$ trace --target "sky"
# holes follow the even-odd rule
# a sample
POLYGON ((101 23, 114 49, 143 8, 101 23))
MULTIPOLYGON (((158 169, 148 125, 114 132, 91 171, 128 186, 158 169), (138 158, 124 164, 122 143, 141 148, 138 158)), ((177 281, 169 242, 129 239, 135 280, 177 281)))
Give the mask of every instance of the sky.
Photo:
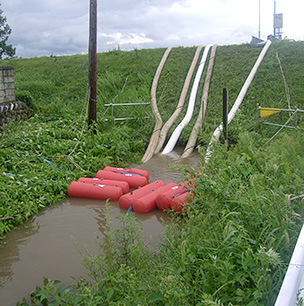
MULTIPOLYGON (((103 52, 115 49, 126 50, 175 46, 194 46, 210 44, 224 45, 250 43, 252 35, 259 36, 259 24, 260 26, 260 37, 265 40, 269 34, 273 34, 273 24, 274 0, 97 0, 98 11, 97 16, 97 52, 103 52)), ((42 56, 84 54, 88 54, 89 26, 89 0, 0 0, 3 16, 7 16, 7 22, 12 30, 8 43, 16 47, 16 57, 38 57, 42 56)), ((276 13, 283 13, 283 36, 296 40, 304 40, 303 22, 304 0, 276 0, 276 13)))

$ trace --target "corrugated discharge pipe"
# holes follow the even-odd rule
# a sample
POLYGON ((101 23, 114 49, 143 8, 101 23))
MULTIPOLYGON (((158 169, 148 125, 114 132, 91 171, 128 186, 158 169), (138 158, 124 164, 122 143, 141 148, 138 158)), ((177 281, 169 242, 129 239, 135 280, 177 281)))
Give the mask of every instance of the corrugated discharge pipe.
POLYGON ((155 74, 152 85, 151 90, 151 96, 152 110, 155 117, 156 122, 155 125, 149 144, 144 155, 142 159, 143 164, 144 163, 151 159, 155 151, 158 141, 160 132, 162 125, 163 122, 157 106, 156 93, 158 82, 161 72, 168 57, 173 47, 169 47, 164 54, 155 74))
POLYGON ((189 100, 188 108, 186 114, 184 118, 181 122, 176 128, 170 138, 167 144, 162 153, 163 154, 167 154, 171 152, 174 148, 183 129, 190 121, 191 120, 195 104, 196 96, 199 85, 200 80, 205 64, 208 55, 209 49, 210 49, 212 45, 207 45, 205 48, 200 64, 199 68, 198 68, 194 82, 192 88, 189 100))
POLYGON ((179 100, 179 101, 174 112, 164 125, 161 130, 157 147, 156 148, 155 153, 158 153, 161 149, 165 141, 168 132, 171 127, 179 115, 182 110, 187 94, 191 80, 192 76, 198 60, 199 58, 200 53, 203 46, 199 46, 196 51, 190 67, 186 78, 184 84, 179 100))
MULTIPOLYGON (((228 124, 230 124, 242 102, 249 87, 256 73, 258 68, 262 61, 267 51, 271 44, 271 40, 267 40, 267 41, 260 54, 255 64, 247 78, 233 106, 228 115, 228 124)), ((212 150, 213 144, 215 141, 219 140, 221 133, 223 129, 223 124, 221 123, 216 129, 213 134, 209 143, 206 154, 205 159, 205 161, 207 164, 212 154, 212 150)))

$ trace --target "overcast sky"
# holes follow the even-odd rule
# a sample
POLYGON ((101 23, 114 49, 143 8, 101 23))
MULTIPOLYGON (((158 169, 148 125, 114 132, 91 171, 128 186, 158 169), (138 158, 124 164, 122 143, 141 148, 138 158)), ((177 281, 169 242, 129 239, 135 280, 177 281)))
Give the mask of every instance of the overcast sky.
MULTIPOLYGON (((259 0, 98 0, 98 53, 118 48, 122 50, 175 46, 196 46, 202 44, 216 43, 221 45, 230 44, 237 44, 250 42, 252 35, 258 36, 259 22, 259 0)), ((88 49, 88 40, 89 0, 0 0, 2 10, 12 31, 9 41, 16 49, 16 56, 23 57, 48 56, 52 53, 56 55, 86 54, 88 49)), ((303 23, 304 0, 276 0, 276 13, 283 13, 283 36, 297 40, 304 40, 303 23)), ((267 35, 273 33, 274 0, 260 0, 261 23, 260 21, 261 38, 266 39, 267 35)))

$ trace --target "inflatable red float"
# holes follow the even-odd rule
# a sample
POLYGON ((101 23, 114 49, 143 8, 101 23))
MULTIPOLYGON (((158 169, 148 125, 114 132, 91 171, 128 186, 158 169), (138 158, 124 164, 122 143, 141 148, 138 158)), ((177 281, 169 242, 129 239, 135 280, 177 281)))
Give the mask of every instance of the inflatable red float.
POLYGON ((144 176, 148 179, 146 180, 149 181, 149 172, 146 170, 145 170, 134 168, 129 169, 107 166, 102 170, 109 171, 120 173, 126 173, 135 174, 139 175, 144 176))
POLYGON ((143 213, 147 213, 155 209, 156 207, 156 200, 157 196, 173 188, 178 186, 177 184, 173 182, 161 187, 162 188, 154 189, 149 193, 148 193, 141 197, 133 201, 133 210, 136 212, 143 213))
POLYGON ((95 178, 88 178, 82 177, 76 182, 72 182, 68 189, 68 195, 72 197, 88 198, 105 200, 109 199, 113 201, 119 201, 119 206, 128 209, 132 206, 133 210, 140 213, 145 213, 149 212, 157 207, 161 210, 171 209, 182 212, 186 203, 193 201, 193 195, 190 190, 194 187, 197 175, 193 178, 189 178, 181 184, 172 183, 166 184, 160 180, 156 180, 148 185, 149 175, 148 171, 134 168, 129 169, 106 166, 103 170, 98 171, 95 178), (136 190, 129 192, 130 187, 136 190))
MULTIPOLYGON (((195 179, 197 178, 197 174, 196 172, 196 176, 192 178, 190 178, 186 180, 182 183, 177 186, 157 196, 156 200, 156 204, 157 206, 160 210, 164 210, 171 209, 171 203, 172 199, 183 192, 187 191, 192 188, 193 188, 195 184, 195 179)), ((189 175, 186 176, 189 177, 189 175)))
POLYGON ((82 177, 78 179, 79 182, 91 184, 101 184, 109 186, 113 186, 122 188, 124 194, 128 193, 129 191, 129 185, 127 182, 123 181, 117 181, 104 179, 94 178, 88 178, 82 177))
POLYGON ((123 194, 122 188, 113 186, 109 186, 101 184, 95 184, 97 185, 85 183, 75 181, 70 184, 68 188, 68 195, 71 197, 87 198, 105 200, 118 201, 119 199, 123 194))
POLYGON ((135 200, 147 194, 151 193, 153 189, 155 190, 164 186, 165 184, 164 182, 160 180, 157 180, 140 188, 130 192, 127 194, 122 196, 119 200, 119 206, 123 208, 130 209, 128 208, 132 205, 135 200))
POLYGON ((166 191, 160 194, 156 197, 156 205, 158 208, 159 209, 163 211, 164 210, 171 209, 171 202, 175 195, 177 195, 186 190, 183 183, 179 185, 173 186, 173 187, 166 191))
POLYGON ((193 195, 191 191, 185 191, 187 192, 182 192, 182 193, 174 197, 171 202, 171 208, 172 210, 182 212, 186 204, 192 202, 193 198, 193 195))
POLYGON ((148 183, 147 178, 144 176, 134 174, 130 173, 120 173, 111 171, 103 170, 99 170, 96 175, 96 178, 113 180, 118 181, 125 181, 129 183, 130 188, 136 188, 144 186, 148 183))

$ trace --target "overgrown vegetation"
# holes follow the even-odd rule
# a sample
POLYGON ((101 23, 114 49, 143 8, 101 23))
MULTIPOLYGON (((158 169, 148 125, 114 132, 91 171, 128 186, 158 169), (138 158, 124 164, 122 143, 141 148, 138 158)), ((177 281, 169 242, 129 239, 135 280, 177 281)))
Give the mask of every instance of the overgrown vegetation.
MULTIPOLYGON (((303 131, 286 129, 267 145, 263 146, 278 128, 257 124, 256 105, 287 108, 284 83, 276 56, 278 52, 289 87, 292 107, 304 108, 302 91, 304 58, 300 56, 304 50, 303 42, 279 42, 273 44, 262 63, 239 112, 228 129, 232 140, 229 151, 219 142, 208 166, 202 169, 196 181, 194 202, 183 215, 172 215, 172 222, 166 226, 165 237, 158 253, 151 253, 142 239, 140 223, 131 215, 121 215, 122 228, 111 233, 108 220, 100 254, 96 256, 84 255, 84 263, 94 281, 80 279, 71 289, 60 288, 58 282, 45 279, 44 288, 36 288, 31 300, 23 301, 20 305, 230 305, 273 305, 303 221, 303 206, 300 199, 291 202, 288 195, 302 195, 304 186, 303 131)), ((69 182, 81 175, 91 175, 105 165, 127 166, 131 162, 139 162, 153 128, 153 118, 113 124, 106 110, 104 103, 149 101, 151 83, 164 49, 124 51, 115 50, 99 55, 98 133, 94 136, 83 127, 86 104, 86 56, 59 57, 56 63, 51 58, 15 59, 8 62, 14 66, 17 95, 36 109, 36 115, 28 121, 8 124, 1 132, 0 172, 11 173, 0 177, 1 204, 0 208, 1 236, 40 209, 65 196, 69 182), (32 75, 27 77, 30 66, 32 75)), ((206 120, 200 134, 199 150, 204 158, 206 146, 214 129, 221 120, 222 87, 228 88, 231 108, 261 49, 246 45, 219 46, 212 78, 206 120)), ((158 95, 162 115, 166 118, 172 113, 172 104, 176 103, 195 48, 176 48, 174 56, 170 56, 165 70, 166 76, 160 80, 158 95)), ((283 124, 289 116, 280 115, 271 119, 283 124)), ((142 117, 150 111, 144 108, 134 115, 142 117)), ((182 134, 184 140, 189 134, 191 124, 182 134)), ((296 124, 303 127, 300 115, 296 124)), ((118 110, 117 116, 123 116, 125 111, 118 110)))

